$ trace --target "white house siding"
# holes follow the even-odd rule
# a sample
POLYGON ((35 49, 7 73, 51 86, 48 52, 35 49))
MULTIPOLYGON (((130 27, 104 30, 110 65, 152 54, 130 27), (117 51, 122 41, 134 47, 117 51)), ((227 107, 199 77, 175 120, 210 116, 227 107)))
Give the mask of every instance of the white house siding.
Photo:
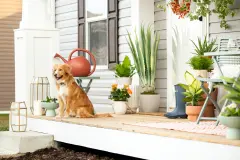
POLYGON ((209 17, 209 34, 210 38, 215 38, 219 36, 240 36, 240 12, 238 11, 236 15, 233 17, 229 16, 225 19, 227 19, 227 23, 229 24, 231 28, 227 30, 223 29, 225 28, 220 28, 220 21, 218 17, 214 14, 209 17))
MULTIPOLYGON (((77 4, 78 6, 77 0, 56 0, 56 27, 60 29, 60 54, 66 57, 73 49, 78 47, 78 32, 77 15, 78 17, 77 4)), ((92 87, 88 94, 90 98, 94 105, 96 112, 113 112, 111 104, 111 100, 108 99, 111 87, 111 84, 115 82, 114 73, 113 71, 105 70, 96 70, 93 76, 99 76, 102 78, 99 80, 93 80, 92 87)), ((130 52, 129 48, 127 44, 125 36, 127 35, 126 29, 131 29, 131 0, 119 0, 119 58, 120 62, 123 61, 125 55, 129 54, 130 52)), ((84 81, 82 85, 86 85, 88 81, 84 81)))
POLYGON ((160 0, 155 0, 154 20, 154 30, 157 31, 160 35, 160 44, 158 48, 157 70, 156 75, 156 89, 159 94, 160 92, 161 98, 160 112, 161 111, 166 111, 167 103, 167 47, 166 32, 167 34, 166 27, 166 12, 156 7, 160 0))
POLYGON ((56 28, 60 29, 60 54, 67 58, 70 52, 74 49, 78 47, 78 23, 77 19, 78 13, 78 4, 77 0, 56 0, 56 28))

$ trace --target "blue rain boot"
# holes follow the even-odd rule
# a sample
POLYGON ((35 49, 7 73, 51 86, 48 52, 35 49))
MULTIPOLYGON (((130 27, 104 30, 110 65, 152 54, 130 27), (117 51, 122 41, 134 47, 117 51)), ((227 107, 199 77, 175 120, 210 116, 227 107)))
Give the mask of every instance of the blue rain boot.
POLYGON ((166 113, 164 116, 172 119, 179 118, 187 118, 187 115, 185 111, 186 107, 186 103, 183 101, 184 97, 183 92, 185 92, 185 90, 181 87, 178 85, 174 85, 175 89, 176 105, 175 109, 171 112, 166 113))

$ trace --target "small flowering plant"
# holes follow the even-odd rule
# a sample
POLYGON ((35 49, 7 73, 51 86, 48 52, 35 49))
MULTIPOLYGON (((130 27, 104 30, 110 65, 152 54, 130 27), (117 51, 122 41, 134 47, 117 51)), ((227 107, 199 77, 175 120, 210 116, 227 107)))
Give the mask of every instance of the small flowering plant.
POLYGON ((240 117, 240 110, 239 106, 235 103, 233 103, 229 105, 224 108, 223 109, 221 113, 221 116, 232 117, 230 116, 235 116, 240 117))
POLYGON ((127 101, 127 98, 130 98, 131 93, 132 95, 132 91, 129 87, 129 85, 119 86, 117 84, 113 84, 112 87, 112 88, 109 98, 110 99, 114 101, 127 101))

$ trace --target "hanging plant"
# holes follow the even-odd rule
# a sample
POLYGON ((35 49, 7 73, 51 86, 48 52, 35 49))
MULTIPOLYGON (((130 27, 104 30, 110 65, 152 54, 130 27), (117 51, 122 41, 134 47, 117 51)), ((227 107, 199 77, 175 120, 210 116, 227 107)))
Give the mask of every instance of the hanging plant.
MULTIPOLYGON (((221 20, 220 25, 221 28, 228 29, 230 28, 229 24, 227 24, 226 18, 227 16, 231 16, 234 17, 236 13, 236 10, 231 9, 230 6, 232 6, 235 2, 236 0, 189 0, 183 0, 182 3, 179 3, 179 0, 172 0, 165 6, 170 6, 174 14, 179 15, 180 15, 180 19, 181 18, 189 17, 191 21, 194 20, 198 20, 200 16, 201 17, 206 17, 209 15, 213 14, 217 14, 218 18, 221 20), (195 3, 196 7, 196 9, 192 9, 191 7, 191 3, 195 3), (210 4, 211 6, 213 3, 213 9, 209 8, 210 4)), ((162 5, 158 5, 157 7, 166 10, 166 7, 162 5)), ((236 7, 239 8, 239 6, 236 7)))
POLYGON ((190 11, 190 8, 191 0, 172 0, 165 6, 163 5, 159 5, 156 7, 166 10, 166 6, 169 6, 170 6, 170 7, 172 10, 174 14, 179 16, 179 20, 180 18, 184 18, 190 11))
POLYGON ((193 3, 196 3, 197 7, 195 11, 189 12, 188 16, 190 19, 191 20, 197 20, 200 16, 205 17, 208 15, 211 15, 212 13, 217 14, 218 18, 221 20, 220 25, 221 28, 229 29, 230 26, 227 24, 226 17, 230 15, 230 16, 234 17, 236 13, 236 11, 229 8, 229 6, 233 5, 235 1, 236 0, 193 0, 193 3), (214 8, 212 9, 211 9, 208 7, 212 4, 214 4, 214 8))

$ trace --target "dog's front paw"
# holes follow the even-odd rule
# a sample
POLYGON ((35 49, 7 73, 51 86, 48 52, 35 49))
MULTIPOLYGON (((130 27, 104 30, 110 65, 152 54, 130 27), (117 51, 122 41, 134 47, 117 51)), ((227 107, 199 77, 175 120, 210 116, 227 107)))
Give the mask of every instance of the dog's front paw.
POLYGON ((60 115, 56 115, 58 116, 55 116, 56 121, 57 120, 60 120, 64 117, 60 115))
POLYGON ((65 116, 64 114, 64 118, 69 118, 70 116, 66 114, 65 116))

